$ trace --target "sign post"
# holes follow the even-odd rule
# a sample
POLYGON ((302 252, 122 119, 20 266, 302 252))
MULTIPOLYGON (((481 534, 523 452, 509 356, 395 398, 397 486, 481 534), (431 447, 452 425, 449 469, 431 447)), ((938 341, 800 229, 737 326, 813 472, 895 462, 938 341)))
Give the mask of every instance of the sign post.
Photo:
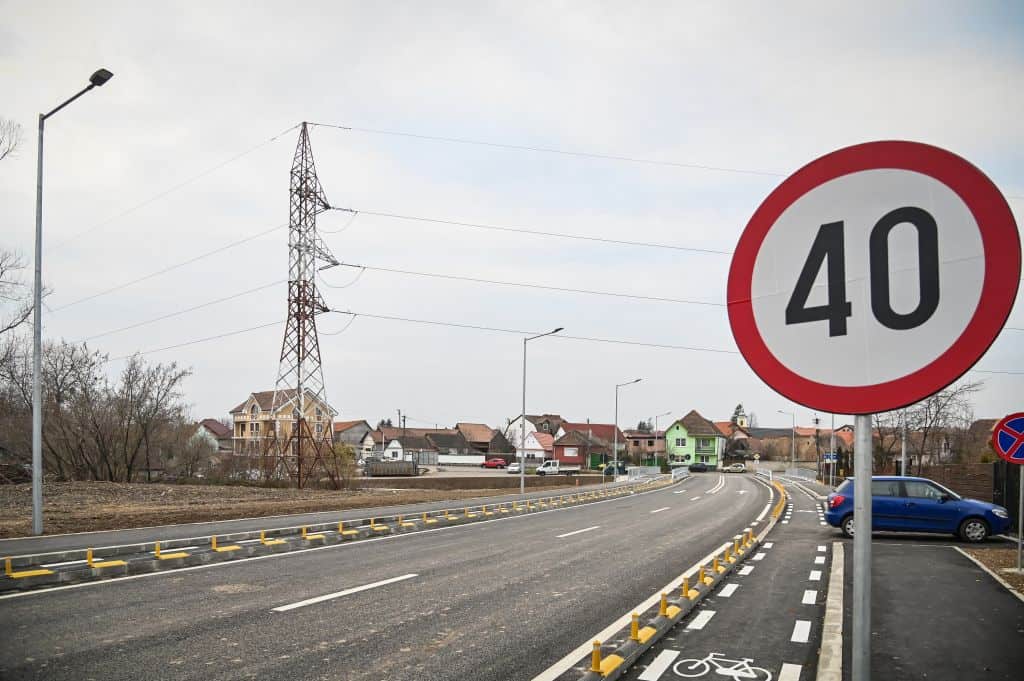
POLYGON ((852 681, 870 681, 870 657, 872 414, 903 408, 938 392, 961 377, 984 354, 1003 328, 1017 295, 1021 266, 1020 240, 1012 212, 996 186, 975 166, 946 150, 915 142, 885 141, 857 145, 832 152, 801 168, 773 190, 751 217, 735 250, 728 278, 727 301, 730 324, 739 349, 754 372, 781 395, 814 410, 855 415, 854 476, 854 572, 852 681))
POLYGON ((1022 547, 1024 547, 1024 504, 1024 411, 1009 415, 1002 420, 993 428, 992 443, 993 449, 1004 460, 1011 464, 1017 465, 1019 478, 1018 494, 1017 533, 1018 538, 1017 565, 1017 572, 1022 573, 1022 547))

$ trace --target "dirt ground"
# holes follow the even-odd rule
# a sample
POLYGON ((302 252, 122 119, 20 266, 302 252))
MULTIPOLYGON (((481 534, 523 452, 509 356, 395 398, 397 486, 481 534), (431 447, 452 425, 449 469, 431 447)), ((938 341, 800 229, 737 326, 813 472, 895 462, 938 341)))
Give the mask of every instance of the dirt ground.
MULTIPOLYGON (((86 482, 44 484, 44 525, 47 534, 103 530, 159 525, 359 508, 507 494, 512 490, 368 490, 346 491, 275 489, 235 486, 86 482)), ((31 484, 0 485, 0 538, 27 536, 31 530, 31 484)))
POLYGON ((970 548, 964 550, 991 569, 1020 593, 1024 594, 1024 575, 1005 571, 1006 568, 1017 568, 1017 550, 1015 545, 1013 548, 970 548))

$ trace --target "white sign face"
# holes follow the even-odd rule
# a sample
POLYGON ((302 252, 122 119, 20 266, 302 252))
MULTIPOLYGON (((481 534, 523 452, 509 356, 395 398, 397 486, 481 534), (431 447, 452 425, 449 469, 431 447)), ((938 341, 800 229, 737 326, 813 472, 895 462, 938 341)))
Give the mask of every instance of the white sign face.
POLYGON ((965 372, 987 349, 1001 329, 1013 305, 1020 274, 1020 241, 1011 211, 993 184, 972 165, 945 150, 909 142, 876 142, 840 150, 811 163, 786 180, 762 204, 749 223, 735 253, 729 277, 728 312, 736 341, 751 367, 776 390, 803 405, 836 413, 868 413, 900 408, 942 389, 965 372))

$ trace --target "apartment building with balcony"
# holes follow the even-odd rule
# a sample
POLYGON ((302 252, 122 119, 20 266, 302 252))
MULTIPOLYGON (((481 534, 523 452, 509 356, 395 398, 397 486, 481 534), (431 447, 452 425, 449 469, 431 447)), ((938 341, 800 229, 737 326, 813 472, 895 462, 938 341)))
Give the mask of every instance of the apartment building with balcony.
MULTIPOLYGON (((275 438, 286 439, 290 436, 298 417, 297 390, 281 390, 278 396, 278 406, 273 408, 275 390, 251 393, 247 399, 231 410, 233 451, 237 455, 258 455, 263 453, 269 441, 275 438)), ((333 419, 338 413, 331 406, 307 391, 304 403, 305 418, 314 436, 331 441, 333 419)))

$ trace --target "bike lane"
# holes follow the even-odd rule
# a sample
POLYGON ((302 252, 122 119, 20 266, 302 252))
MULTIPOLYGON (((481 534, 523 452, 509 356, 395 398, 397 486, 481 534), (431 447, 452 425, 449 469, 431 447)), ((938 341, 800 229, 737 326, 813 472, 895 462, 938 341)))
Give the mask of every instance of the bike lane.
POLYGON ((793 485, 787 484, 790 500, 781 519, 761 549, 639 660, 621 677, 633 681, 670 681, 683 678, 711 680, 725 678, 755 681, 811 681, 815 676, 828 584, 833 532, 825 526, 819 502, 793 485))

